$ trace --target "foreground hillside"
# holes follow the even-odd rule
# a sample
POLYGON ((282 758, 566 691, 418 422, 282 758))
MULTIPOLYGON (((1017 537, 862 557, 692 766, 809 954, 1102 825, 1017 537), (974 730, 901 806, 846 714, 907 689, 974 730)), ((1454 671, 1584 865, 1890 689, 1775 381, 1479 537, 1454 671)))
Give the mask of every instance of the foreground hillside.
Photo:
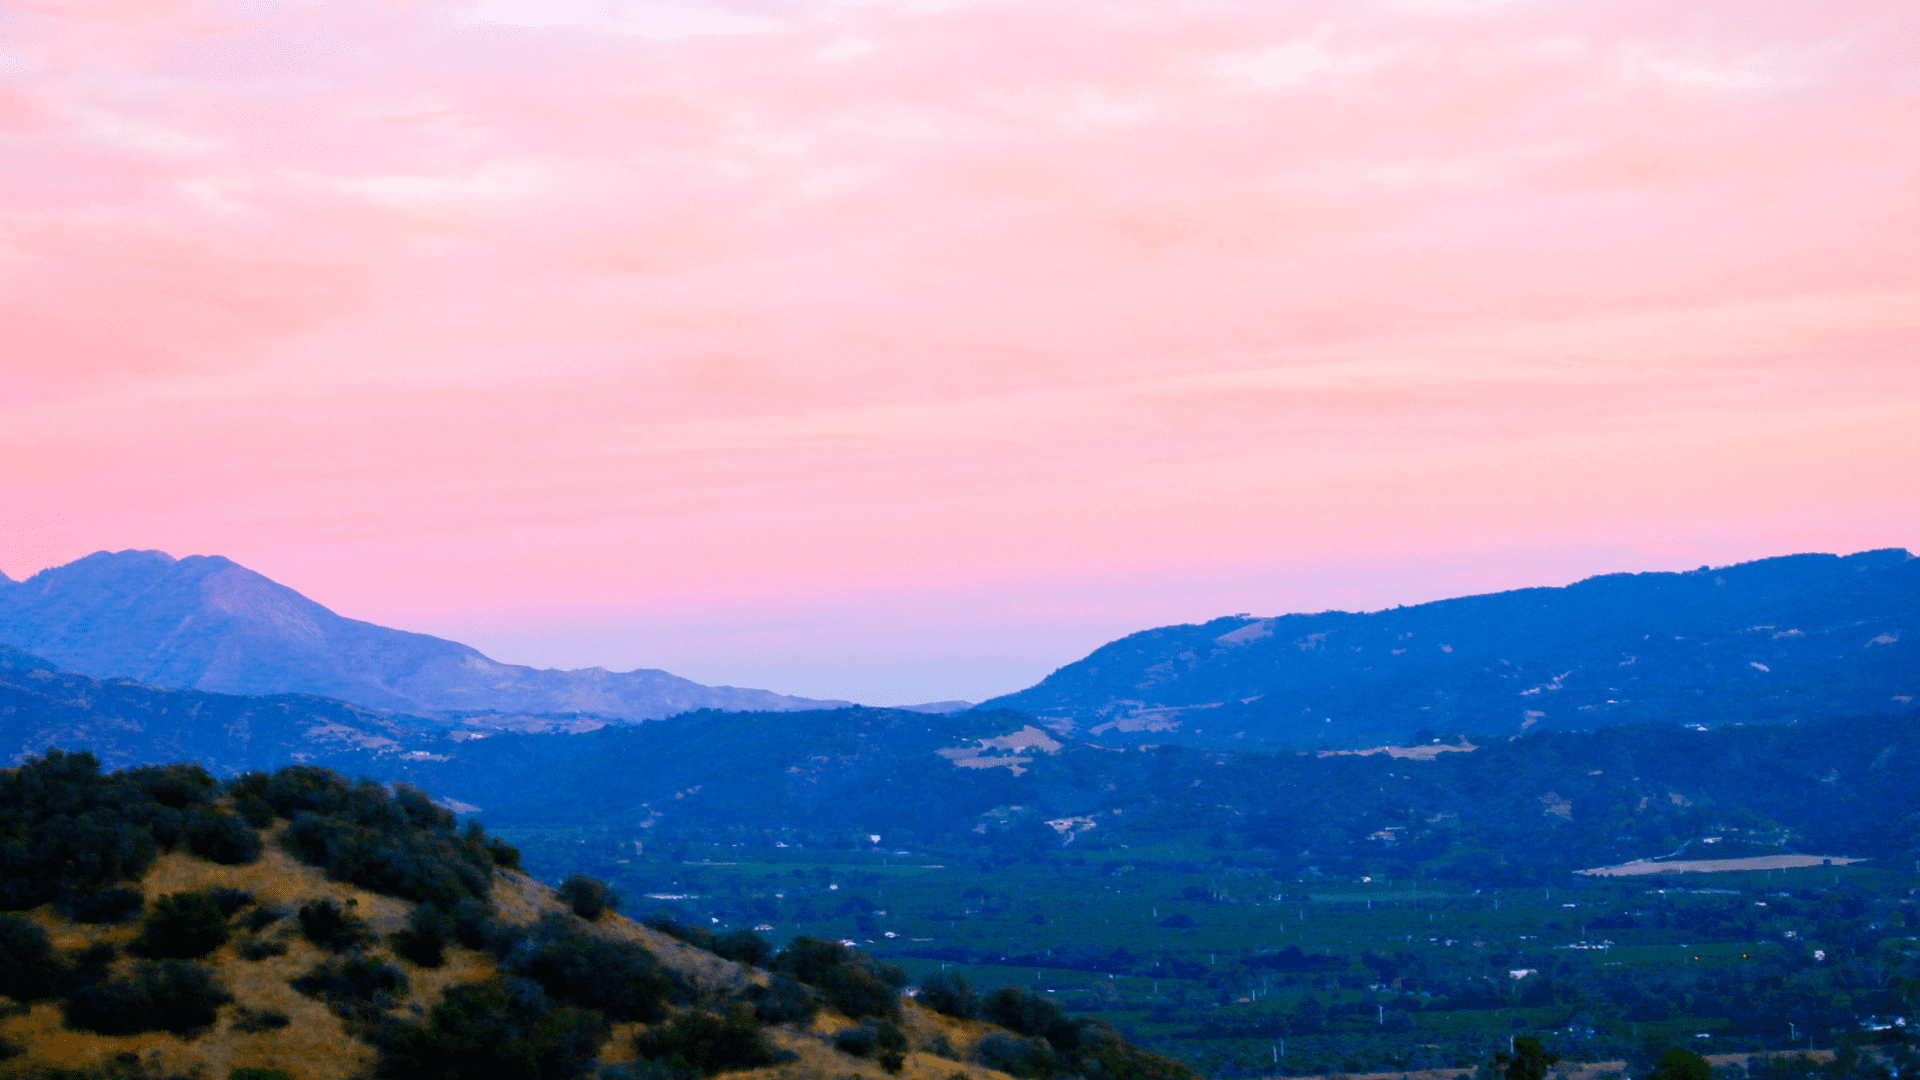
POLYGON ((586 713, 636 722, 701 708, 774 710, 839 705, 752 689, 704 686, 663 671, 550 670, 500 663, 463 644, 343 617, 299 593, 220 556, 177 559, 158 551, 99 552, 16 583, 0 575, 0 642, 31 652, 72 670, 104 678, 129 678, 161 686, 245 695, 319 694, 368 708, 422 713, 487 711, 525 714, 586 713))
POLYGON ((671 924, 644 928, 609 910, 604 885, 579 877, 557 893, 517 871, 517 852, 472 824, 464 830, 417 791, 348 783, 329 771, 297 767, 218 784, 196 767, 175 765, 101 774, 90 755, 53 753, 0 773, 0 910, 0 979, 0 1077, 207 1076, 232 1080, 603 1076, 690 1080, 724 1071, 771 1078, 901 1076, 931 1080, 1074 1074, 1118 1080, 1186 1080, 1186 1068, 1125 1045, 1104 1024, 1068 1021, 1052 1003, 1010 990, 979 1000, 964 983, 933 981, 920 1002, 901 999, 899 971, 834 942, 800 938, 777 954, 750 932, 718 938, 671 924))
POLYGON ((1628 723, 1765 723, 1909 707, 1920 691, 1920 561, 1899 548, 1845 556, 1799 555, 1686 573, 1614 574, 1559 588, 1525 589, 1368 613, 1325 612, 1258 619, 1243 615, 1144 631, 1108 644, 1026 690, 987 701, 980 708, 1024 711, 1056 729, 1109 744, 1172 743, 1234 748, 1262 742, 1288 748, 1348 748, 1407 740, 1420 730, 1504 734, 1537 729, 1590 729, 1628 723))

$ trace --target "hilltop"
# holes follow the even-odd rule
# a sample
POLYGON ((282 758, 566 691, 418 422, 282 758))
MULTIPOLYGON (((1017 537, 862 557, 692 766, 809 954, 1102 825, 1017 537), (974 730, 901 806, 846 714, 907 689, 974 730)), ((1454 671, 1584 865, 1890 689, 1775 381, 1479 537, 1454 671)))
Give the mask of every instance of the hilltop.
POLYGON ((778 710, 840 705, 753 689, 705 686, 660 670, 543 669, 500 663, 461 643, 342 617, 307 597, 221 556, 175 558, 161 551, 98 552, 16 583, 0 578, 0 641, 72 670, 102 678, 126 678, 160 686, 242 695, 308 694, 330 697, 366 708, 416 713, 584 714, 640 722, 699 708, 778 710))
POLYGON ((302 766, 218 784, 196 766, 168 765, 101 775, 90 755, 53 753, 0 773, 0 910, 0 1004, 0 1077, 197 1076, 251 1080, 345 1080, 356 1077, 694 1078, 723 1071, 772 1080, 823 1077, 995 1080, 1066 1073, 1123 1080, 1192 1080, 1185 1067, 1128 1046, 1099 1021, 1069 1022, 1051 1003, 1011 990, 980 999, 962 983, 930 984, 923 1002, 900 997, 901 973, 836 942, 799 938, 777 953, 751 932, 716 937, 671 923, 643 927, 618 914, 601 883, 575 877, 558 892, 518 872, 518 853, 474 824, 461 831, 418 790, 348 782, 331 772, 302 766), (87 830, 47 829, 85 809, 87 830))

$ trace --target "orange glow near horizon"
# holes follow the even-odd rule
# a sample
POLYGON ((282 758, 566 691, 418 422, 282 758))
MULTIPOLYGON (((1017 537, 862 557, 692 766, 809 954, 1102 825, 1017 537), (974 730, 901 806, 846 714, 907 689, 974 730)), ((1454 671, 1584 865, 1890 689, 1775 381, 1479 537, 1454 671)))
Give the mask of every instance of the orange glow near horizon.
POLYGON ((888 703, 1012 691, 1121 632, 1234 612, 1380 606, 1625 570, 1678 568, 1802 551, 1920 544, 1920 73, 1906 4, 1355 2, 941 0, 233 2, 93 0, 15 5, 0 13, 0 564, 15 579, 104 547, 226 554, 351 616, 462 638, 509 662, 661 667, 702 680, 888 703))

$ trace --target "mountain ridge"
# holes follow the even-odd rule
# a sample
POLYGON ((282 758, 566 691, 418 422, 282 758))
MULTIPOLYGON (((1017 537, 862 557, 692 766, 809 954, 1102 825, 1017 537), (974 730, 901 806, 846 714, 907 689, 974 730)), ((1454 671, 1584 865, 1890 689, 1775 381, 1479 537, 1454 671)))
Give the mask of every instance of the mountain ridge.
POLYGON ((612 673, 602 668, 555 670, 500 663, 464 644, 345 617, 223 556, 172 557, 162 551, 95 552, 16 582, 0 582, 0 640, 68 669, 102 678, 129 678, 156 685, 242 695, 312 693, 370 708, 415 713, 482 711, 525 714, 592 714, 632 723, 701 708, 773 711, 841 705, 750 688, 705 686, 654 668, 612 673))
POLYGON ((1057 729, 1120 744, 1174 742, 1225 747, 1254 742, 1289 748, 1352 747, 1401 742, 1421 731, 1502 734, 1540 728, 1582 729, 1658 720, 1686 723, 1785 722, 1804 716, 1902 709, 1920 694, 1920 562, 1902 548, 1844 555, 1794 555, 1690 572, 1602 575, 1564 587, 1512 590, 1377 611, 1228 617, 1131 633, 1054 672, 1033 687, 983 702, 978 708, 1024 711, 1057 729))

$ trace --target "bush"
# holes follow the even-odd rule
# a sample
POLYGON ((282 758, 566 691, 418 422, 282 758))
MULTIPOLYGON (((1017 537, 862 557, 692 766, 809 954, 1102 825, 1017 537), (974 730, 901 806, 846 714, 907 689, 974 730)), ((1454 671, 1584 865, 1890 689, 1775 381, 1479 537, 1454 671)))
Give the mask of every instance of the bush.
POLYGON ((486 841, 486 850, 496 866, 517 871, 521 869, 521 856, 517 848, 496 837, 486 841))
POLYGON ((982 1003, 979 1011, 982 1018, 1022 1035, 1046 1039, 1058 1052, 1071 1055, 1079 1046, 1079 1029, 1053 1000, 1029 993, 1021 988, 1009 986, 994 991, 982 1003))
POLYGON ((943 971, 932 975, 922 981, 916 1000, 939 1013, 960 1019, 975 1019, 979 1015, 980 1003, 978 997, 964 978, 956 973, 943 971))
POLYGON ((741 1007, 723 1017, 709 1012, 693 1012, 637 1034, 633 1045, 641 1058, 665 1065, 673 1072, 688 1072, 700 1076, 758 1068, 777 1063, 782 1057, 768 1043, 751 1010, 741 1007))
POLYGON ((584 1009, 551 1007, 539 986, 524 979, 510 979, 451 987, 433 1009, 426 1025, 399 1025, 388 1033, 374 1074, 382 1080, 467 1080, 475 1076, 493 1080, 568 1080, 588 1072, 610 1031, 604 1018, 584 1009))
POLYGON ((122 1035, 161 1030, 188 1035, 213 1024, 218 1006, 234 999, 214 979, 210 969, 180 958, 145 962, 127 980, 105 979, 68 997, 64 1010, 68 1026, 108 1035, 122 1035))
POLYGON ((408 986, 407 977, 396 968, 377 959, 361 955, 341 961, 324 962, 290 983, 302 995, 322 1001, 337 1015, 351 1023, 371 1023, 395 1005, 408 986))
POLYGON ((262 842, 254 827, 235 815, 211 809, 200 809, 190 815, 185 826, 185 835, 188 848, 193 854, 212 862, 225 865, 251 864, 257 860, 263 848, 262 842))
POLYGON ((257 800, 274 814, 292 820, 281 843, 301 861, 323 868, 330 877, 405 900, 430 903, 450 911, 463 898, 485 898, 494 866, 508 854, 497 849, 476 821, 456 835, 454 815, 411 787, 400 785, 391 793, 377 781, 365 779, 351 783, 332 771, 311 766, 290 766, 272 774, 250 773, 229 784, 238 806, 257 800))
POLYGON ((175 810, 211 804, 217 790, 217 784, 204 768, 196 764, 176 763, 174 764, 141 766, 127 769, 120 774, 129 782, 142 790, 156 803, 175 810))
POLYGON ((852 1019, 870 1015, 895 1020, 899 1015, 898 989, 906 983, 905 973, 897 967, 882 963, 835 942, 799 936, 774 958, 773 966, 820 990, 835 1008, 852 1019))
POLYGON ((257 1033, 284 1029, 290 1025, 290 1018, 284 1014, 273 1010, 264 1010, 256 1011, 244 1006, 238 1006, 236 1010, 236 1018, 231 1026, 231 1030, 242 1033, 257 1033))
POLYGON ((140 935, 129 947, 130 953, 149 958, 191 959, 203 956, 225 943, 229 935, 225 918, 213 896, 199 892, 182 892, 158 898, 147 915, 140 935))
POLYGON ((583 933, 563 916, 548 914, 500 960, 503 971, 536 981, 552 999, 600 1011, 612 1020, 654 1022, 664 1016, 666 1003, 676 992, 676 981, 643 949, 631 943, 612 941, 583 933))
POLYGON ((265 829, 272 825, 277 816, 270 805, 257 795, 247 794, 235 798, 235 808, 242 820, 255 829, 265 829))
POLYGON ((118 957, 118 951, 113 945, 103 942, 95 942, 71 953, 65 981, 69 992, 93 986, 107 979, 111 973, 109 968, 118 957))
POLYGON ((225 887, 217 887, 207 891, 207 895, 213 900, 223 917, 230 918, 241 908, 253 903, 254 897, 250 891, 225 887))
POLYGON ((58 991, 64 975, 63 967, 53 953, 49 937, 42 928, 20 915, 0 914, 0 993, 17 1001, 33 1001, 52 996, 58 991))
POLYGON ((706 928, 677 922, 664 916, 656 916, 645 920, 644 925, 688 945, 707 951, 712 951, 715 936, 706 928))
POLYGON ((766 986, 754 985, 747 989, 746 998, 753 1006, 761 1023, 774 1024, 802 1022, 811 1018, 820 1008, 819 998, 804 985, 786 973, 774 973, 766 986))
POLYGON ((0 773, 0 860, 0 910, 26 910, 54 900, 83 897, 122 881, 140 879, 164 845, 161 834, 175 834, 181 813, 156 801, 152 792, 131 780, 126 772, 102 777, 94 755, 50 750, 41 758, 28 758, 16 768, 0 773))
POLYGON ((328 898, 304 904, 298 909, 297 916, 303 935, 316 945, 331 951, 339 952, 369 944, 372 938, 366 929, 364 921, 342 910, 328 898))
POLYGON ((139 890, 130 888, 112 888, 65 897, 57 904, 60 912, 73 921, 88 924, 104 924, 125 922, 139 915, 144 907, 144 896, 139 890))
POLYGON ((770 963, 774 952, 770 944, 753 931, 742 928, 714 938, 712 951, 723 958, 756 967, 763 967, 770 963))
POLYGON ((609 910, 617 909, 621 902, 620 897, 603 882, 583 874, 575 874, 568 877, 558 889, 558 897, 569 905, 575 915, 588 920, 596 919, 609 910))
POLYGON ((268 958, 288 954, 289 948, 285 943, 277 941, 249 941, 238 947, 238 953, 243 959, 257 962, 268 958))
POLYGON ((1092 1019, 1078 1020, 1080 1031, 1079 1070, 1089 1076, 1101 1076, 1108 1080, 1200 1080, 1200 1074, 1184 1063, 1136 1047, 1128 1043, 1107 1023, 1092 1019))
POLYGON ((249 930, 257 933, 273 923, 285 917, 286 912, 276 909, 264 907, 257 907, 242 924, 249 930))
POLYGON ((281 1070, 257 1068, 236 1068, 229 1073, 228 1080, 295 1080, 291 1075, 281 1070))
POLYGON ((908 1044, 904 1035, 897 1026, 891 1023, 883 1023, 877 1027, 865 1025, 844 1030, 835 1037, 835 1045, 837 1049, 856 1057, 873 1057, 888 1073, 898 1073, 904 1065, 904 1057, 908 1044))
POLYGON ((989 1034, 979 1040, 975 1047, 973 1056, 975 1063, 1025 1079, 1051 1077, 1060 1071, 1060 1063, 1045 1041, 1008 1034, 989 1034))
POLYGON ((452 916, 429 905, 419 905, 411 912, 408 929, 393 933, 389 939, 396 954, 420 967, 438 969, 444 962, 444 947, 457 931, 452 916))
POLYGON ((772 961, 773 949, 765 940, 751 930, 741 929, 717 936, 704 927, 682 924, 665 917, 656 917, 646 920, 645 925, 684 943, 713 953, 726 959, 763 968, 772 961))

